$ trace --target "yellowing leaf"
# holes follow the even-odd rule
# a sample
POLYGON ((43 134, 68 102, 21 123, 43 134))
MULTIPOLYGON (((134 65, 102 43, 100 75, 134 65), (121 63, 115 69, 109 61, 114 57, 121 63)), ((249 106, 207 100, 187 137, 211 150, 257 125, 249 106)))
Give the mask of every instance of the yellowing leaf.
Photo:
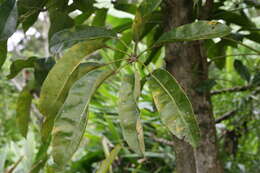
MULTIPOLYGON (((42 132, 43 139, 47 139, 49 136, 53 126, 54 121, 59 110, 61 106, 66 98, 68 91, 71 85, 67 85, 70 83, 72 73, 76 70, 83 58, 92 53, 103 46, 103 40, 94 40, 80 43, 74 46, 67 51, 64 55, 55 65, 48 74, 48 75, 43 84, 40 96, 39 107, 41 113, 46 117, 43 125, 42 132)), ((92 66, 89 70, 93 70, 92 66)))
POLYGON ((186 95, 174 77, 166 71, 162 69, 156 69, 151 75, 148 81, 149 85, 151 91, 157 108, 160 114, 162 121, 169 130, 173 134, 180 139, 182 139, 189 143, 193 146, 197 146, 199 141, 200 135, 199 128, 195 116, 193 112, 192 106, 186 95))

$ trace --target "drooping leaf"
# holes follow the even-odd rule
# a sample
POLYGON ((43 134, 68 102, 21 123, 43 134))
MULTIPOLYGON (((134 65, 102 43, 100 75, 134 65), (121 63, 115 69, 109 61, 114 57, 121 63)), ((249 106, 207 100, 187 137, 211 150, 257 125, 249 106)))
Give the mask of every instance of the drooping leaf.
POLYGON ((43 84, 41 91, 39 104, 39 108, 41 112, 46 118, 43 124, 42 130, 42 134, 43 138, 47 140, 52 130, 54 121, 60 108, 64 102, 67 96, 69 90, 73 83, 81 77, 86 73, 100 66, 99 64, 93 63, 83 65, 84 69, 79 65, 82 59, 86 56, 103 46, 102 40, 96 40, 94 41, 81 43, 74 46, 70 49, 65 54, 56 64, 51 70, 48 75, 43 84))
POLYGON ((16 107, 16 119, 17 125, 19 129, 21 134, 26 138, 29 124, 30 118, 30 114, 31 104, 33 97, 31 93, 30 88, 29 86, 26 86, 21 92, 18 98, 17 104, 16 107))
POLYGON ((20 22, 22 23, 23 29, 26 32, 29 28, 30 27, 34 24, 38 17, 39 13, 40 13, 42 8, 43 8, 47 1, 45 0, 19 0, 17 1, 17 5, 19 16, 20 22))
POLYGON ((113 74, 113 70, 98 69, 88 73, 74 84, 69 92, 68 96, 65 102, 61 108, 59 112, 58 117, 53 128, 52 153, 54 160, 58 165, 63 166, 67 163, 76 151, 84 133, 87 122, 87 109, 91 98, 97 89, 109 76, 113 74))
POLYGON ((222 37, 229 34, 232 30, 227 26, 218 22, 210 21, 198 21, 193 23, 183 25, 173 29, 170 31, 163 34, 155 44, 155 45, 159 45, 163 43, 171 42, 188 41, 201 40, 206 39, 210 39, 218 37, 222 37))
POLYGON ((19 59, 13 62, 10 67, 10 74, 6 77, 9 79, 11 79, 15 77, 20 72, 25 68, 30 68, 34 67, 34 63, 36 62, 37 58, 38 57, 29 57, 28 59, 22 60, 24 59, 19 59))
POLYGON ((234 67, 237 72, 241 77, 242 78, 246 80, 248 83, 250 80, 251 76, 250 72, 246 66, 239 60, 235 60, 234 63, 234 67))
POLYGON ((105 26, 105 25, 107 14, 108 9, 103 8, 101 9, 97 9, 95 13, 95 16, 92 22, 92 26, 97 26, 102 27, 100 26, 105 26))
POLYGON ((119 99, 118 110, 120 123, 123 133, 124 138, 131 149, 135 152, 143 156, 145 148, 144 143, 143 131, 140 118, 139 115, 139 110, 137 104, 137 99, 138 93, 137 89, 140 89, 140 81, 139 79, 135 79, 135 75, 126 75, 128 76, 124 76, 121 87, 119 93, 119 99))
POLYGON ((153 11, 157 9, 162 1, 163 0, 144 0, 140 5, 136 11, 136 13, 133 25, 132 27, 134 35, 133 37, 135 42, 139 41, 143 32, 144 28, 145 25, 149 16, 150 15, 151 15, 153 11))
POLYGON ((199 128, 193 111, 192 106, 188 98, 183 90, 174 77, 168 72, 162 69, 158 69, 153 72, 148 80, 150 89, 152 93, 155 104, 160 114, 162 121, 169 130, 173 134, 180 139, 182 139, 189 143, 193 146, 197 146, 199 142, 200 134, 199 128))
POLYGON ((118 154, 121 149, 121 146, 119 145, 117 145, 111 152, 109 156, 103 161, 102 162, 100 166, 97 171, 97 173, 107 173, 109 169, 109 168, 112 164, 116 158, 118 154))
POLYGON ((2 41, 6 40, 14 33, 16 29, 17 21, 18 14, 16 4, 16 0, 5 0, 0 6, 0 41, 2 41))
POLYGON ((7 56, 7 41, 0 41, 0 70, 5 61, 7 56))
POLYGON ((61 31, 57 33, 51 38, 50 45, 50 50, 54 53, 58 53, 62 50, 66 48, 70 47, 75 44, 82 41, 92 40, 102 38, 112 38, 116 37, 116 33, 112 31, 102 27, 86 26, 79 26, 72 29, 66 29, 61 31))

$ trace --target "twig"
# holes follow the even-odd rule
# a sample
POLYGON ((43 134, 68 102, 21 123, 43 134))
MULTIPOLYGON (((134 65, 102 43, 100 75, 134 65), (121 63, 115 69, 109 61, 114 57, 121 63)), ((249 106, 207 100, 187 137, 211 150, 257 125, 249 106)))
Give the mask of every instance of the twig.
POLYGON ((150 135, 151 138, 156 142, 158 142, 165 145, 174 146, 174 142, 167 140, 163 138, 159 138, 153 135, 150 135))
POLYGON ((8 170, 7 169, 6 173, 12 173, 19 164, 23 159, 23 156, 21 156, 17 162, 8 170))
POLYGON ((254 85, 245 85, 247 86, 242 86, 231 88, 219 90, 213 91, 211 92, 211 96, 225 93, 240 92, 245 91, 251 89, 255 87, 254 85))

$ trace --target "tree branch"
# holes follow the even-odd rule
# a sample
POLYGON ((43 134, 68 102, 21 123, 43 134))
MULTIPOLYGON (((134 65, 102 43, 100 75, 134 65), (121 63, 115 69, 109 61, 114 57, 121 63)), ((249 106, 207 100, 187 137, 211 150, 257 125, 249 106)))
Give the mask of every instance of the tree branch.
POLYGON ((233 116, 234 116, 237 111, 238 110, 233 110, 225 113, 221 116, 215 120, 215 124, 222 122, 224 120, 226 120, 233 116))
POLYGON ((240 92, 245 91, 251 89, 255 87, 254 85, 247 85, 245 86, 240 86, 232 88, 225 89, 213 91, 211 92, 211 96, 225 93, 240 92))

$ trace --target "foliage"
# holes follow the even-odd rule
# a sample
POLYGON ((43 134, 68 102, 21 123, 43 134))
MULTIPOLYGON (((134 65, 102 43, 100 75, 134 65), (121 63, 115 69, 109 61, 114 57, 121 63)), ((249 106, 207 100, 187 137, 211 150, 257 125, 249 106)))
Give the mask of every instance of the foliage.
POLYGON ((36 2, 31 0, 5 0, 0 2, 0 63, 3 72, 0 79, 1 87, 1 125, 1 148, 8 148, 1 151, 0 169, 10 170, 16 163, 15 172, 113 172, 171 172, 175 167, 171 138, 172 134, 196 147, 200 141, 200 132, 194 111, 188 97, 176 79, 164 69, 164 47, 167 43, 203 40, 209 58, 210 70, 209 68, 210 79, 202 82, 196 89, 203 94, 216 91, 212 98, 215 116, 220 119, 222 113, 234 110, 236 117, 221 122, 218 132, 221 154, 227 172, 257 172, 259 150, 257 141, 259 132, 259 96, 259 51, 260 34, 257 30, 259 23, 250 20, 251 13, 259 13, 258 6, 247 1, 243 2, 243 8, 249 8, 248 14, 235 3, 223 0, 214 3, 214 8, 210 20, 201 20, 198 14, 203 5, 200 1, 194 1, 194 22, 177 27, 168 32, 163 32, 163 0, 123 1, 108 2, 111 6, 99 8, 100 3, 93 0, 75 0, 70 3, 66 0, 57 1, 41 0, 36 2), (24 47, 23 52, 17 49, 7 53, 7 39, 11 40, 14 33, 23 30, 26 34, 33 28, 39 30, 42 38, 32 42, 19 43, 24 47), (47 31, 38 26, 41 14, 49 15, 50 27, 47 31), (20 93, 13 92, 14 88, 4 77, 19 84, 20 93), (47 49, 44 56, 39 50, 43 48, 37 44, 49 45, 50 55, 47 49), (9 55, 29 57, 25 59, 13 59, 11 64, 9 55), (231 93, 221 90, 241 86, 242 89, 233 89, 231 93), (15 121, 23 138, 19 136, 15 127, 15 121), (30 48, 36 45, 35 50, 30 51, 30 48), (232 12, 233 7, 238 7, 232 12), (115 12, 109 12, 112 8, 115 12), (8 114, 15 118, 9 118, 8 114))

